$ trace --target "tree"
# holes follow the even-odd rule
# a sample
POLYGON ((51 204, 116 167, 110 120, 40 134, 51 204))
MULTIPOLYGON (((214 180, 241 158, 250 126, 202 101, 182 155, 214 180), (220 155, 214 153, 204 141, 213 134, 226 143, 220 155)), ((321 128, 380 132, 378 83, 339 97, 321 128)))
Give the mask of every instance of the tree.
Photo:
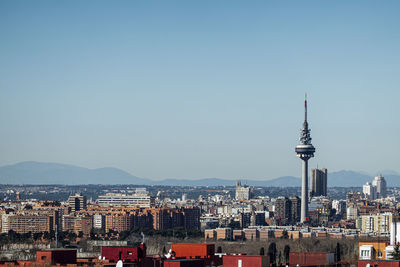
POLYGON ((285 245, 284 250, 284 259, 287 264, 289 261, 290 250, 290 246, 289 245, 285 245))
POLYGON ((335 256, 336 262, 339 262, 341 259, 341 247, 339 243, 339 241, 336 246, 335 252, 335 256))
POLYGON ((33 239, 36 241, 40 239, 42 237, 43 233, 41 232, 37 233, 34 233, 33 235, 33 239))
POLYGON ((121 231, 119 234, 119 240, 124 240, 128 238, 130 234, 130 231, 121 231))
POLYGON ((270 259, 270 262, 273 264, 277 263, 276 262, 277 250, 275 242, 272 242, 269 246, 268 251, 268 255, 270 259))
POLYGON ((284 239, 288 239, 289 238, 288 233, 285 229, 282 234, 282 237, 280 238, 284 239))
POLYGON ((236 221, 231 221, 228 225, 229 228, 236 229, 240 229, 240 222, 236 221))
POLYGON ((8 238, 11 242, 15 242, 17 238, 17 233, 13 230, 9 230, 8 233, 8 238))
POLYGON ((46 230, 43 234, 43 238, 47 240, 50 240, 51 238, 50 233, 47 231, 46 230))
POLYGON ((398 244, 396 245, 395 245, 392 255, 392 259, 395 260, 400 260, 400 248, 398 244))
POLYGON ((265 252, 264 247, 261 247, 260 250, 260 255, 265 255, 265 252))

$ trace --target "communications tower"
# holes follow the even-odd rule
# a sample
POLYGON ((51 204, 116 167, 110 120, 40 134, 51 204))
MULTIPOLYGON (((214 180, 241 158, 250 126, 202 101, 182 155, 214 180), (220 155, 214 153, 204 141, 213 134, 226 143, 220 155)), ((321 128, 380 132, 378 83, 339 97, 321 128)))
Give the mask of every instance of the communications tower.
POLYGON ((314 156, 315 148, 311 143, 310 129, 308 128, 307 115, 307 99, 305 95, 305 100, 304 104, 305 110, 305 117, 303 125, 300 136, 300 144, 296 146, 295 151, 297 155, 302 161, 302 181, 301 202, 301 215, 300 222, 303 223, 308 220, 308 160, 314 156))

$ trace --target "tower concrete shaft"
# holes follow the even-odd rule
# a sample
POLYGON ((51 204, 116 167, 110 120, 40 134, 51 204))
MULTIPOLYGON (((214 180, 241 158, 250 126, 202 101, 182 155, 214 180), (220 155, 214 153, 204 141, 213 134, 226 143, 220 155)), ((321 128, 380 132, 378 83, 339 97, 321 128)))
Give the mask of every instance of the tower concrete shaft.
POLYGON ((301 214, 300 219, 302 223, 306 221, 307 221, 308 215, 308 159, 302 159, 302 182, 301 201, 301 214))

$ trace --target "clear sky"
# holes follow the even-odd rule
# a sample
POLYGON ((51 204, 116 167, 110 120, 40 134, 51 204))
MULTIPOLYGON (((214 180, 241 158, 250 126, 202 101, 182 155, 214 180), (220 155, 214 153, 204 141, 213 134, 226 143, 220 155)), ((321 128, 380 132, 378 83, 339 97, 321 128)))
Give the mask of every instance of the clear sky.
POLYGON ((309 122, 316 152, 309 167, 326 167, 330 171, 348 169, 373 173, 388 169, 400 172, 400 1, 99 1, 4 1, 0 2, 0 166, 27 160, 73 164, 90 168, 110 166, 120 168, 140 177, 155 179, 168 178, 202 178, 206 177, 260 179, 289 175, 300 176, 301 163, 294 153, 303 119, 303 99, 306 91, 309 99, 309 122))

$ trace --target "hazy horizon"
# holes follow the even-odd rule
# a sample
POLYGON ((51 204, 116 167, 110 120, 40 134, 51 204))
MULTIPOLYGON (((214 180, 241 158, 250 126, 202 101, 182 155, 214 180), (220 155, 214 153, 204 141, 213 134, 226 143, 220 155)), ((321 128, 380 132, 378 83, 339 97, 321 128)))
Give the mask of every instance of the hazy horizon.
POLYGON ((400 127, 399 115, 400 83, 400 1, 338 1, 330 2, 308 1, 295 2, 189 1, 160 2, 102 1, 65 2, 45 1, 23 2, 6 0, 0 2, 0 133, 0 166, 24 161, 57 162, 92 168, 111 166, 124 170, 138 177, 160 180, 169 177, 180 179, 210 177, 259 180, 283 176, 301 176, 301 163, 295 152, 303 120, 304 92, 308 95, 308 116, 315 156, 309 163, 310 168, 321 167, 330 170, 359 170, 373 174, 389 169, 399 173, 400 127))
MULTIPOLYGON (((300 175, 296 176, 286 175, 277 176, 273 177, 267 177, 259 179, 254 178, 250 177, 232 177, 222 178, 214 176, 206 177, 190 177, 192 176, 179 178, 173 177, 164 177, 157 179, 150 178, 145 176, 144 177, 140 177, 135 174, 130 172, 123 169, 112 166, 105 166, 97 168, 90 168, 83 166, 59 162, 49 162, 27 161, 23 162, 18 162, 0 166, 0 168, 10 166, 27 163, 51 164, 64 165, 82 168, 91 170, 95 170, 105 168, 115 168, 122 171, 126 172, 138 178, 148 179, 154 181, 160 181, 169 179, 188 180, 214 179, 214 178, 218 179, 227 180, 232 180, 234 181, 239 179, 245 182, 246 180, 261 181, 266 181, 284 177, 292 177, 296 178, 301 179, 300 175)), ((373 177, 377 175, 400 175, 399 173, 393 170, 384 170, 374 173, 368 173, 361 170, 343 170, 345 169, 338 170, 328 170, 328 177, 330 173, 344 172, 348 172, 346 171, 354 172, 373 177)))

